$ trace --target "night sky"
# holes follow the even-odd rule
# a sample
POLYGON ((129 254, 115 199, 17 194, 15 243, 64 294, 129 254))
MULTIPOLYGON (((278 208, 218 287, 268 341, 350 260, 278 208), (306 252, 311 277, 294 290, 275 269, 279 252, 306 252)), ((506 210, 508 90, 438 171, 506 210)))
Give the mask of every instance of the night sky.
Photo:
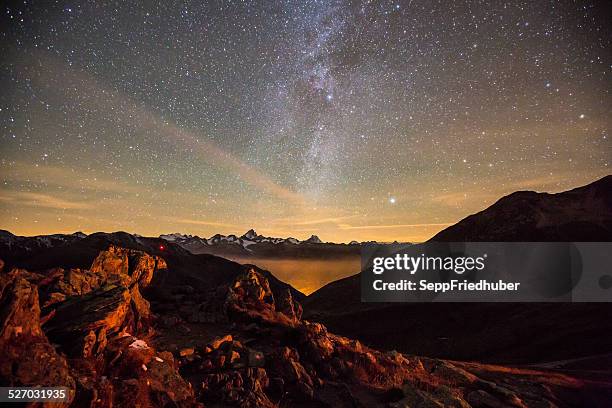
POLYGON ((324 241, 377 240, 419 241, 515 190, 560 191, 582 185, 610 173, 612 109, 612 14, 607 6, 588 1, 462 2, 426 0, 364 2, 322 1, 165 2, 139 5, 120 1, 2 3, 0 21, 0 227, 21 235, 124 230, 145 235, 179 232, 208 236, 218 232, 241 234, 251 227, 266 235, 304 238, 317 233, 324 241))

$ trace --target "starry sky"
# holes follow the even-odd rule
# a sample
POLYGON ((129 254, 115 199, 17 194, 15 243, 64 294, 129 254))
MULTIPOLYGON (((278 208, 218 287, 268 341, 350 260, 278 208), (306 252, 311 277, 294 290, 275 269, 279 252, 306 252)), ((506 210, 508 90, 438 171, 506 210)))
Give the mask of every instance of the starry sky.
POLYGON ((67 232, 126 231, 147 235, 178 232, 208 236, 218 232, 241 234, 251 227, 264 235, 304 238, 316 233, 325 241, 375 240, 421 241, 514 190, 559 191, 583 185, 611 172, 612 17, 609 4, 589 1, 349 1, 333 0, 201 2, 99 2, 4 2, 0 8, 0 227, 22 235, 67 232))

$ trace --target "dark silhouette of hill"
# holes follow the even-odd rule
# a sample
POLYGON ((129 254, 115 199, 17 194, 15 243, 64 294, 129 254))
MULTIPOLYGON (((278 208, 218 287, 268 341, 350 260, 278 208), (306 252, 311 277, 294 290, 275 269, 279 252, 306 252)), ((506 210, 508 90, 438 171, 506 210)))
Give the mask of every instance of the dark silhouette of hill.
MULTIPOLYGON (((591 304, 429 303, 420 304, 360 303, 360 275, 356 275, 333 282, 313 293, 304 301, 305 317, 322 321, 336 332, 359 339, 372 346, 429 356, 457 359, 472 359, 483 361, 529 363, 567 359, 612 352, 612 338, 606 334, 612 332, 612 303, 591 304)), ((588 185, 557 194, 552 194, 523 191, 510 194, 483 211, 468 217, 438 233, 431 241, 457 242, 464 241, 484 242, 557 241, 609 241, 612 237, 612 176, 607 176, 588 185)))
POLYGON ((455 242, 463 241, 500 242, 514 241, 519 242, 572 242, 586 242, 609 241, 612 237, 612 174, 588 185, 557 194, 539 193, 528 191, 519 191, 504 197, 483 211, 469 216, 435 235, 430 241, 455 242))

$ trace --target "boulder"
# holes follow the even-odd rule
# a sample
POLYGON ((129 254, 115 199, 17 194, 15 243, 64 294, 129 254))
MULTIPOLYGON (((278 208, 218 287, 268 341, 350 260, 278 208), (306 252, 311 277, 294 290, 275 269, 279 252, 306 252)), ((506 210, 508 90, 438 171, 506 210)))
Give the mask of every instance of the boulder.
POLYGON ((55 343, 59 344, 66 353, 72 356, 89 357, 92 352, 98 352, 97 344, 103 345, 103 337, 121 332, 124 328, 130 332, 132 328, 125 325, 127 315, 132 312, 130 308, 130 302, 131 298, 129 290, 124 286, 108 285, 82 296, 69 298, 63 303, 52 305, 44 309, 47 313, 53 312, 53 317, 46 323, 45 328, 48 337, 55 343))
POLYGON ((157 256, 153 256, 141 251, 123 248, 111 244, 108 249, 100 252, 91 265, 89 272, 95 275, 104 283, 119 282, 122 286, 130 287, 137 282, 141 289, 149 285, 156 271, 167 269, 167 264, 163 259, 157 256))
POLYGON ((51 288, 51 293, 43 311, 53 316, 46 325, 46 332, 51 339, 61 345, 69 355, 86 357, 98 354, 105 347, 105 338, 121 331, 126 330, 137 335, 149 331, 152 318, 149 302, 141 295, 141 289, 149 285, 156 271, 167 268, 165 261, 158 257, 149 255, 141 251, 126 249, 111 245, 108 249, 99 253, 89 270, 72 269, 60 276, 58 281, 51 288), (60 301, 62 294, 66 296, 64 301, 60 301))
POLYGON ((230 288, 229 287, 228 300, 232 303, 258 305, 263 304, 268 305, 274 308, 274 297, 269 285, 268 280, 262 275, 254 269, 250 268, 244 273, 238 276, 230 288))
POLYGON ((282 313, 291 319, 296 320, 300 320, 303 312, 302 307, 299 302, 294 299, 289 288, 285 288, 281 293, 276 302, 276 310, 282 313))
POLYGON ((0 275, 0 383, 6 386, 62 386, 70 389, 68 403, 54 406, 68 406, 74 397, 75 381, 70 371, 65 357, 57 353, 44 334, 40 325, 40 316, 39 297, 37 287, 24 278, 21 270, 14 270, 9 273, 0 275))
MULTIPOLYGON (((108 406, 131 407, 135 406, 148 407, 162 407, 166 406, 189 407, 196 405, 194 392, 191 384, 181 377, 174 364, 170 353, 158 353, 140 339, 131 338, 127 341, 123 341, 124 338, 117 338, 109 343, 104 354, 108 363, 104 377, 109 379, 112 392, 108 397, 110 401, 104 401, 108 406)), ((100 389, 101 378, 97 378, 97 383, 94 389, 100 389)))
POLYGON ((227 335, 219 337, 216 338, 211 341, 207 347, 207 352, 210 352, 219 349, 219 348, 223 343, 228 342, 232 342, 233 338, 231 334, 227 334, 227 335))

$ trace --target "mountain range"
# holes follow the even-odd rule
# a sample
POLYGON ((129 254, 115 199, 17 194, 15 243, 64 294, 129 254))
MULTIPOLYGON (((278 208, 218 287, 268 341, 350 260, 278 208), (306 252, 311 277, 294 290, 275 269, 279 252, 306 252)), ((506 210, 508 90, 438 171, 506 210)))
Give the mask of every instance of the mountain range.
MULTIPOLYGON (((183 248, 194 254, 211 254, 233 258, 284 257, 291 258, 327 255, 331 256, 352 255, 358 255, 362 243, 354 241, 348 244, 325 242, 315 235, 305 240, 300 240, 291 237, 287 238, 268 237, 258 234, 252 228, 241 236, 216 234, 208 238, 202 238, 196 235, 191 235, 176 233, 159 235, 159 239, 183 248)), ((70 234, 58 234, 34 236, 17 236, 6 230, 0 230, 0 246, 13 253, 31 253, 41 249, 50 248, 73 243, 88 237, 88 235, 81 232, 70 234)), ((117 232, 117 234, 131 237, 130 241, 141 244, 152 239, 135 234, 117 232)), ((97 236, 104 233, 91 234, 97 236)))

